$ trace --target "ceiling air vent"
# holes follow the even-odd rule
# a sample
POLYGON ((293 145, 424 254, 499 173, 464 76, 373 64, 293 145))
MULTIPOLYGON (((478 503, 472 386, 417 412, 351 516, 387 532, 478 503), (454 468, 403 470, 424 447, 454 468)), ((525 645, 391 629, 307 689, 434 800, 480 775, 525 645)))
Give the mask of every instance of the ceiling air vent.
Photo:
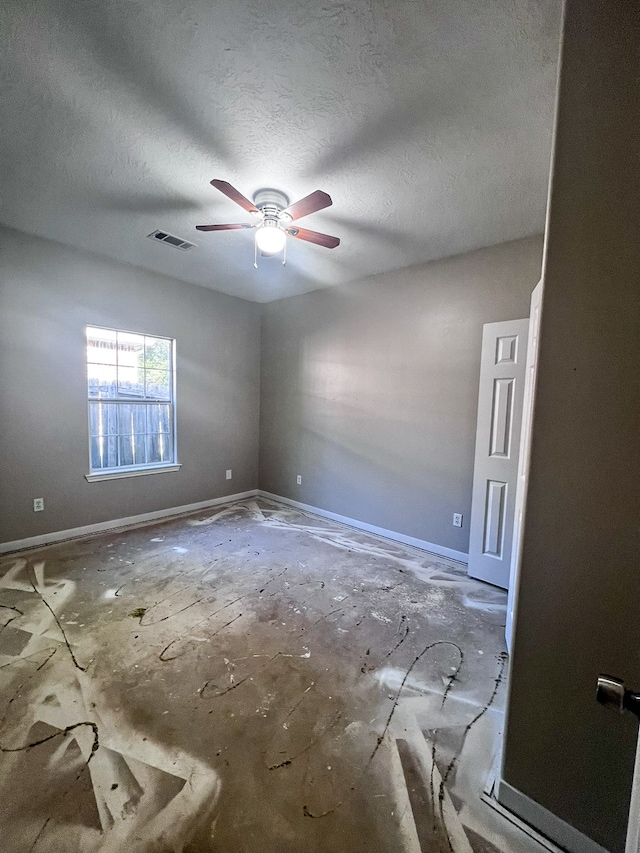
POLYGON ((171 234, 165 231, 157 230, 148 235, 148 237, 158 241, 182 250, 186 250, 196 246, 193 243, 171 234))

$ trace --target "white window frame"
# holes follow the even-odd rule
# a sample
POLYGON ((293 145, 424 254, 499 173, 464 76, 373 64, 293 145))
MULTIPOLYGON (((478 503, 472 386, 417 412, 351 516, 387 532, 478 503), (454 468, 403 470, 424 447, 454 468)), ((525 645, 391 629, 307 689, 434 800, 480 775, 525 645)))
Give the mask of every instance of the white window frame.
POLYGON ((89 473, 84 476, 88 482, 92 482, 141 476, 152 474, 176 472, 181 468, 177 455, 177 425, 176 370, 176 340, 160 335, 96 325, 88 323, 85 330, 85 341, 88 340, 88 329, 99 329, 110 332, 138 335, 142 337, 168 341, 170 357, 170 382, 171 396, 170 400, 146 397, 138 400, 117 397, 99 398, 89 396, 89 377, 88 366, 90 362, 85 353, 85 377, 87 393, 87 413, 89 473), (171 423, 172 461, 117 466, 119 467, 91 469, 91 404, 98 401, 118 405, 146 405, 150 403, 169 403, 171 410, 171 423))

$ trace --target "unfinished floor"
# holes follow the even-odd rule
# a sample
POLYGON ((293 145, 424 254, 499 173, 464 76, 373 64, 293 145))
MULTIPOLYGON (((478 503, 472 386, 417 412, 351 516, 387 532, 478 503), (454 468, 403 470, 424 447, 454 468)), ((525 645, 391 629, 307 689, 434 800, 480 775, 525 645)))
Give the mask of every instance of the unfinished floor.
POLYGON ((0 566, 0 764, 3 849, 12 853, 206 851, 213 853, 352 853, 534 851, 534 843, 479 800, 499 744, 506 672, 504 633, 506 595, 468 578, 462 565, 258 498, 149 526, 104 534, 2 559, 0 566))

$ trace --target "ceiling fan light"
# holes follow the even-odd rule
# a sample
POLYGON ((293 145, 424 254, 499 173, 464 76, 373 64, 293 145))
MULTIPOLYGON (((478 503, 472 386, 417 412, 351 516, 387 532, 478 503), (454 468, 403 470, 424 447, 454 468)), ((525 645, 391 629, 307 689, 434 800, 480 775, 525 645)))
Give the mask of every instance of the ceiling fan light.
POLYGON ((286 239, 286 234, 277 224, 266 221, 256 230, 256 243, 260 251, 267 255, 279 253, 284 247, 286 239))

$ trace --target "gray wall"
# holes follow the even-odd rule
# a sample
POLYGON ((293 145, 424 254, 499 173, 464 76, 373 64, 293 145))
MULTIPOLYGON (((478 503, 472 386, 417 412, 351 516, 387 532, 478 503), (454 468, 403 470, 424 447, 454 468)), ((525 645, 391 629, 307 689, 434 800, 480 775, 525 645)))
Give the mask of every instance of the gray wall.
POLYGON ((534 237, 367 279, 353 284, 278 301, 263 306, 262 333, 260 485, 261 489, 443 546, 467 552, 482 328, 483 323, 529 316, 530 292, 540 279, 542 238, 534 237), (463 530, 452 527, 453 511, 465 513, 463 530), (302 486, 296 486, 296 474, 302 474, 302 486))
POLYGON ((258 454, 260 306, 11 230, 0 228, 0 430, 2 457, 0 483, 0 541, 7 541, 204 500, 257 487, 258 454), (179 472, 87 484, 84 476, 88 471, 87 401, 84 328, 88 323, 172 337, 177 340, 178 459, 183 465, 179 472), (32 498, 45 497, 45 512, 33 513, 32 498), (233 468, 233 480, 225 481, 225 469, 233 468))
POLYGON ((608 712, 593 701, 596 678, 601 670, 625 678, 631 687, 640 688, 640 645, 638 641, 640 473, 638 426, 640 236, 638 232, 638 131, 640 127, 640 100, 637 81, 637 11, 635 3, 573 0, 567 4, 555 150, 544 268, 545 288, 530 477, 503 774, 506 781, 612 851, 623 851, 637 725, 636 720, 608 712))

